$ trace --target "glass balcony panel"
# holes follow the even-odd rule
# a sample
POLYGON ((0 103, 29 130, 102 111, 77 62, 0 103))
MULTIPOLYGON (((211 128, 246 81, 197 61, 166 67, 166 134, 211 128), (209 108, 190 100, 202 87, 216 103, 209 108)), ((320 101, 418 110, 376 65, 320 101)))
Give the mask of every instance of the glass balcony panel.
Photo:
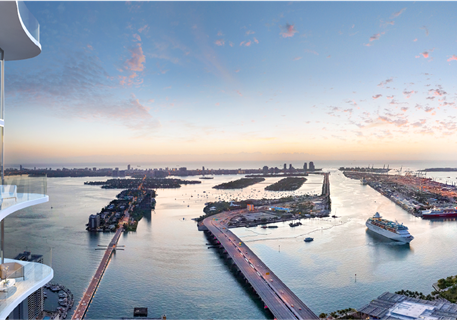
POLYGON ((23 24, 24 24, 28 31, 34 38, 37 42, 40 42, 40 26, 38 22, 28 9, 23 1, 18 1, 19 14, 20 14, 23 24))
POLYGON ((38 201, 46 197, 47 189, 47 176, 15 175, 9 175, 4 177, 4 183, 0 187, 0 211, 18 204, 23 204, 28 201, 34 200, 38 201))
POLYGON ((31 294, 43 286, 51 280, 53 276, 53 269, 47 265, 42 263, 25 261, 10 259, 5 259, 5 263, 0 266, 0 272, 1 276, 0 283, 0 318, 5 319, 17 305, 25 299, 31 294))

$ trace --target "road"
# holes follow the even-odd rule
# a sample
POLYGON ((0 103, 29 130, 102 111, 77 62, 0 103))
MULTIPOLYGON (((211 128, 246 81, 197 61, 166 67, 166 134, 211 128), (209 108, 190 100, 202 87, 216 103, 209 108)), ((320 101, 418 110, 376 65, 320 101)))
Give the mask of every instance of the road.
POLYGON ((82 297, 72 317, 72 320, 78 320, 83 319, 86 313, 90 303, 93 297, 103 275, 105 270, 107 267, 113 252, 119 239, 119 238, 123 231, 123 227, 121 225, 117 230, 113 238, 108 246, 102 259, 94 275, 82 297))
POLYGON ((239 212, 231 212, 225 212, 206 218, 203 222, 210 232, 214 235, 224 248, 267 307, 272 312, 276 319, 319 319, 288 287, 235 235, 227 228, 227 223, 232 216, 239 214, 239 212))

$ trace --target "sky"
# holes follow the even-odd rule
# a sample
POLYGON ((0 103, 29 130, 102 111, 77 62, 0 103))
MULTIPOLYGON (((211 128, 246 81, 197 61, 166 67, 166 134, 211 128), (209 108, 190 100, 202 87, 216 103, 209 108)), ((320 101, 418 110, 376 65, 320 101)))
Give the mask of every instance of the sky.
POLYGON ((5 156, 7 164, 28 163, 205 160, 217 161, 276 160, 455 160, 457 156, 456 82, 457 66, 456 2, 166 2, 25 2, 28 8, 40 24, 42 53, 33 59, 7 62, 5 69, 6 110, 5 115, 5 156))

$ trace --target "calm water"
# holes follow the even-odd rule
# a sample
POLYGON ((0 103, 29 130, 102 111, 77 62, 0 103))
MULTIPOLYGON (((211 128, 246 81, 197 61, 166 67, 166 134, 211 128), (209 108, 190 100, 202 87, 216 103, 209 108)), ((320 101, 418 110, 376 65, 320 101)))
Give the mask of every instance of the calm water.
MULTIPOLYGON (((433 282, 442 277, 456 274, 457 221, 439 222, 424 221, 409 214, 369 187, 360 185, 358 181, 346 179, 336 168, 341 165, 329 165, 333 211, 339 218, 305 220, 300 227, 290 228, 287 223, 280 223, 278 229, 233 229, 295 293, 317 314, 349 307, 359 308, 384 292, 405 289, 429 293, 433 282), (367 232, 364 222, 377 211, 387 218, 405 223, 415 238, 409 246, 400 245, 367 232), (310 234, 316 240, 311 243, 304 243, 303 239, 310 234)), ((113 257, 87 314, 87 318, 99 319, 129 317, 133 315, 133 307, 149 307, 149 316, 167 315, 169 319, 266 319, 263 308, 237 280, 216 253, 205 246, 206 240, 191 218, 200 216, 205 202, 216 199, 269 197, 276 193, 263 191, 263 187, 277 180, 269 177, 266 182, 249 187, 243 191, 222 192, 210 188, 214 185, 240 176, 219 176, 212 180, 203 180, 201 185, 185 186, 176 190, 158 190, 156 211, 141 221, 137 232, 123 235, 119 243, 126 246, 113 257)), ((78 301, 103 256, 103 251, 95 250, 98 244, 108 244, 112 237, 111 233, 89 234, 84 230, 89 215, 97 212, 116 196, 119 190, 105 190, 95 186, 83 186, 87 178, 48 178, 50 202, 21 211, 6 219, 6 249, 9 257, 26 249, 41 253, 52 258, 55 275, 53 280, 70 288, 78 301)), ((322 176, 312 176, 296 194, 320 193, 322 176)), ((440 181, 456 181, 456 173, 433 174, 440 181)), ((434 164, 412 163, 408 167, 412 169, 430 167, 434 164)))

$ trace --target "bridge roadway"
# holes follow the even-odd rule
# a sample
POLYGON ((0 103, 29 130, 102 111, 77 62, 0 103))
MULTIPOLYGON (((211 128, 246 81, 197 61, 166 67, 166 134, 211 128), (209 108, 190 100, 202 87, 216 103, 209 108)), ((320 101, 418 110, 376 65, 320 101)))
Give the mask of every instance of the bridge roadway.
POLYGON ((123 227, 121 225, 117 230, 115 234, 107 248, 103 257, 94 275, 82 297, 71 319, 74 320, 78 320, 83 319, 92 300, 97 288, 104 273, 109 263, 111 256, 115 249, 118 241, 123 231, 123 227))
POLYGON ((206 218, 203 222, 208 229, 216 238, 224 248, 237 266, 267 307, 272 312, 276 319, 317 319, 319 318, 288 288, 245 244, 227 228, 226 224, 232 216, 239 214, 239 211, 224 212, 217 215, 206 218))

